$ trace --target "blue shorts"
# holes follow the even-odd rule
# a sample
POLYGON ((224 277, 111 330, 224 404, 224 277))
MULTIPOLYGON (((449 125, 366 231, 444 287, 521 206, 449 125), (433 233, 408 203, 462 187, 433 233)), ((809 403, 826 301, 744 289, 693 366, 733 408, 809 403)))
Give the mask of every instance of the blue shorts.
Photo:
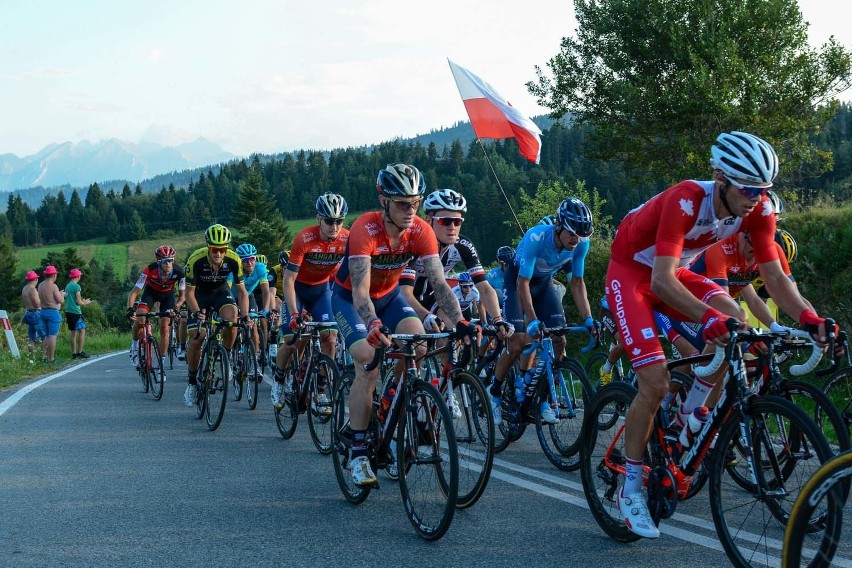
POLYGON ((47 336, 58 336, 62 319, 62 317, 58 309, 54 308, 43 308, 41 311, 41 317, 47 336))
MULTIPOLYGON (((366 325, 358 314, 352 300, 352 292, 334 283, 331 302, 335 317, 346 346, 350 349, 356 343, 366 339, 368 334, 366 325)), ((398 286, 381 298, 372 300, 377 316, 385 326, 394 331, 402 320, 409 318, 419 318, 413 308, 409 306, 399 291, 398 286)))
MULTIPOLYGON (((671 341, 674 333, 678 334, 688 341, 697 351, 701 352, 705 346, 703 339, 703 325, 699 323, 686 322, 670 318, 670 317, 659 312, 654 312, 655 321, 659 330, 671 341)), ((689 354, 682 354, 685 356, 689 354)))
MULTIPOLYGON (((530 279, 530 292, 534 309, 539 319, 548 328, 560 327, 567 325, 562 304, 562 294, 550 276, 530 279)), ((511 265, 506 271, 504 283, 506 296, 504 318, 514 326, 516 330, 525 331, 527 323, 524 318, 523 310, 518 299, 516 287, 517 275, 517 266, 511 265)))
POLYGON ((41 316, 40 310, 27 310, 23 318, 24 323, 28 324, 28 338, 31 343, 42 339, 46 336, 45 326, 41 316))
POLYGON ((69 312, 66 312, 65 315, 68 329, 72 331, 77 331, 82 330, 87 328, 83 320, 83 315, 69 312))
MULTIPOLYGON (((335 322, 332 310, 332 293, 328 283, 316 285, 311 285, 295 282, 294 285, 299 312, 304 309, 310 314, 313 321, 320 322, 335 322)), ((283 321, 285 325, 280 328, 285 337, 293 334, 286 324, 290 319, 292 312, 285 303, 283 306, 285 318, 283 321)))

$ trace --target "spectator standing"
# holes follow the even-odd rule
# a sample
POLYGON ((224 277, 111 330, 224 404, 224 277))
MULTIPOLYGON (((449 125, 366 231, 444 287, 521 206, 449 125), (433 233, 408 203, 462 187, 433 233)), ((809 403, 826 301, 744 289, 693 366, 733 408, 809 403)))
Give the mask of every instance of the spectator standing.
POLYGON ((58 271, 54 265, 48 265, 43 272, 45 278, 37 287, 39 297, 41 304, 41 316, 45 329, 46 335, 43 345, 43 362, 55 363, 55 355, 56 343, 62 319, 59 309, 64 299, 64 292, 60 291, 56 283, 58 271))
POLYGON ((22 290, 22 301, 26 311, 23 320, 28 326, 28 351, 31 364, 35 359, 35 344, 43 341, 45 337, 45 328, 41 316, 41 303, 37 288, 39 275, 34 271, 29 271, 25 277, 26 283, 22 290))
POLYGON ((82 298, 79 282, 82 276, 82 272, 78 268, 73 268, 69 273, 70 282, 66 285, 65 292, 65 298, 66 308, 65 312, 68 329, 70 330, 71 342, 72 359, 86 359, 90 357, 83 350, 86 326, 83 320, 82 310, 82 306, 90 304, 93 300, 86 298, 82 298))

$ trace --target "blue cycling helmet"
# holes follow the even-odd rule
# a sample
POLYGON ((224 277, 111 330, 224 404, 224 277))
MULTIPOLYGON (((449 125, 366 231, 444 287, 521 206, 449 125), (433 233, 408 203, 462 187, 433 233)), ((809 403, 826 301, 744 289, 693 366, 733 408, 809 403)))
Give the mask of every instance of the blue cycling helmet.
POLYGON ((556 224, 556 214, 549 214, 541 218, 538 224, 540 225, 555 226, 556 224))
POLYGON ((472 286, 472 279, 469 273, 467 272, 461 272, 458 277, 458 281, 459 285, 467 284, 471 284, 472 286))
POLYGON ((567 197, 560 205, 556 215, 558 226, 571 232, 581 238, 587 238, 594 232, 593 228, 592 215, 588 207, 579 199, 572 197, 567 197))
POLYGON ((239 246, 235 251, 238 256, 242 259, 244 259, 248 257, 257 256, 258 252, 255 246, 249 243, 244 243, 239 246))
POLYGON ((514 248, 510 246, 502 246, 497 249, 496 256, 498 261, 505 264, 510 264, 513 260, 515 256, 516 252, 514 248))

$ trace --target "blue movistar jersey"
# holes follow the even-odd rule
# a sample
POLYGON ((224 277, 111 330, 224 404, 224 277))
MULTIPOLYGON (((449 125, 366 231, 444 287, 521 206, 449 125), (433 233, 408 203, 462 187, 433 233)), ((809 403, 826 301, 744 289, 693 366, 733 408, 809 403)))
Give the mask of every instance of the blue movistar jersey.
POLYGON ((256 287, 262 282, 267 281, 268 273, 267 266, 263 263, 256 263, 251 274, 246 274, 244 271, 244 277, 243 281, 245 285, 247 293, 249 294, 253 293, 256 287))
POLYGON ((555 226, 537 225, 528 230, 517 247, 515 261, 519 276, 529 279, 538 279, 552 276, 561 270, 568 272, 574 277, 582 278, 584 274, 584 264, 589 248, 589 241, 580 241, 573 251, 563 250, 557 251, 555 240, 555 226))
POLYGON ((486 279, 493 289, 501 294, 504 287, 504 272, 499 266, 494 268, 493 268, 486 273, 486 279))

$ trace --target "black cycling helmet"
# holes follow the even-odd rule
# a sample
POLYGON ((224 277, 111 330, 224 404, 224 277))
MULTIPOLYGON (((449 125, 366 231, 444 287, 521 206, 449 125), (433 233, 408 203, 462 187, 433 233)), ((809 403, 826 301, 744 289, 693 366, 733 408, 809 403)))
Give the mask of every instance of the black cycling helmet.
POLYGON ((583 202, 576 198, 572 197, 567 197, 560 205, 557 211, 557 226, 566 229, 582 238, 587 238, 594 232, 592 217, 590 210, 583 202))
POLYGON ((426 186, 425 181, 420 172, 416 167, 400 163, 390 164, 379 172, 376 183, 377 189, 384 195, 391 198, 409 198, 422 196, 425 192, 426 186))
POLYGON ((513 261, 516 252, 514 248, 510 246, 502 246, 497 249, 496 256, 498 261, 505 264, 509 264, 513 261))

